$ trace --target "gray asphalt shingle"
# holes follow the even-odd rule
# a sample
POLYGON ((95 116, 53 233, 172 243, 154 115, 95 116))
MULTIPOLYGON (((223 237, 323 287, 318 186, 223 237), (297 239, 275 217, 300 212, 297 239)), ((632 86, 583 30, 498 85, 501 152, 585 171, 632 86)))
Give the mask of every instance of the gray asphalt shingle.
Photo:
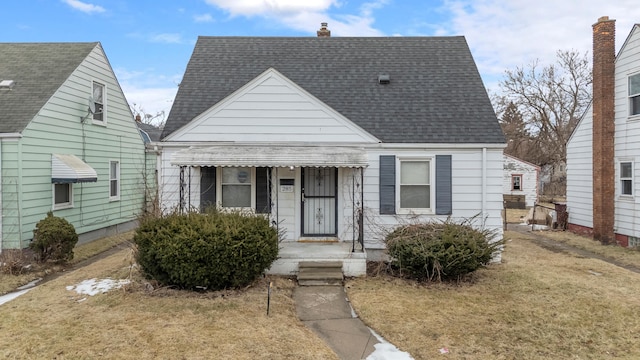
POLYGON ((504 143, 504 137, 474 61, 464 37, 363 37, 359 38, 337 37, 330 38, 302 37, 208 37, 199 37, 188 65, 163 132, 164 138, 268 69, 274 68, 326 104, 386 143, 504 143), (387 86, 378 84, 379 74, 389 74, 391 81, 387 86))
POLYGON ((0 133, 21 133, 29 123, 55 92, 99 43, 94 42, 90 43, 0 43, 0 80, 13 80, 17 83, 12 90, 0 90, 0 133))

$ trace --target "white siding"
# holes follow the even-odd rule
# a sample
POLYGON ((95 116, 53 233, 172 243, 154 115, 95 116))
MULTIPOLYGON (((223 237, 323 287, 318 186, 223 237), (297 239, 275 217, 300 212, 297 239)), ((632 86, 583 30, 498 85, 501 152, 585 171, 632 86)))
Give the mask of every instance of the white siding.
POLYGON ((384 249, 384 237, 387 232, 398 225, 417 221, 444 220, 449 216, 445 215, 379 215, 379 155, 408 156, 421 156, 452 155, 452 218, 458 220, 477 216, 476 225, 495 229, 502 237, 502 222, 501 218, 502 202, 502 172, 503 166, 502 149, 488 149, 486 153, 485 192, 483 197, 482 149, 452 149, 423 150, 397 149, 373 150, 369 152, 369 165, 365 172, 364 186, 365 208, 365 248, 384 249))
POLYGON ((567 144, 567 187, 566 191, 567 201, 567 211, 569 215, 569 223, 591 228, 593 225, 593 214, 592 210, 593 202, 593 190, 592 175, 593 163, 592 140, 592 109, 591 105, 577 126, 567 144))
POLYGON ((354 124, 315 98, 274 70, 269 70, 223 101, 200 115, 190 123, 169 137, 170 141, 263 142, 289 142, 376 143, 376 139, 354 124))
MULTIPOLYGON (((481 148, 461 149, 452 148, 438 149, 410 149, 400 148, 372 148, 368 150, 369 165, 364 172, 364 198, 365 248, 376 249, 384 249, 384 235, 397 225, 416 221, 445 220, 448 215, 379 215, 379 155, 435 157, 437 155, 452 155, 452 185, 453 219, 462 219, 477 216, 476 225, 495 229, 502 237, 502 222, 500 213, 502 209, 502 187, 503 157, 501 148, 487 149, 485 158, 486 168, 483 173, 483 152, 481 148)), ((277 199, 272 210, 272 220, 278 220, 281 229, 285 229, 286 241, 296 241, 300 238, 301 228, 300 202, 301 194, 300 190, 301 178, 300 168, 279 168, 273 171, 274 189, 277 193, 277 199), (279 191, 279 179, 293 179, 295 183, 294 192, 284 193, 279 191)), ((341 168, 338 172, 338 238, 342 241, 351 241, 353 237, 353 169, 341 168)), ((165 210, 174 209, 179 203, 179 168, 170 164, 171 154, 180 149, 166 148, 162 151, 161 186, 161 203, 165 210)), ((199 168, 192 168, 191 177, 191 206, 199 208, 199 168)), ((360 182, 357 175, 355 181, 360 182)), ((189 179, 186 173, 185 180, 189 179)))
POLYGON ((640 74, 640 26, 635 26, 616 59, 615 100, 615 153, 616 175, 615 222, 615 232, 623 235, 639 237, 640 233, 640 135, 640 116, 629 117, 628 84, 628 75, 640 74), (619 164, 622 160, 632 162, 634 173, 633 184, 633 196, 622 196, 620 186, 620 169, 619 164))
POLYGON ((537 201, 538 193, 538 179, 539 167, 529 163, 520 160, 511 156, 504 155, 503 190, 503 194, 514 195, 525 195, 526 207, 533 207, 537 201), (522 175, 521 190, 512 190, 512 175, 522 175))

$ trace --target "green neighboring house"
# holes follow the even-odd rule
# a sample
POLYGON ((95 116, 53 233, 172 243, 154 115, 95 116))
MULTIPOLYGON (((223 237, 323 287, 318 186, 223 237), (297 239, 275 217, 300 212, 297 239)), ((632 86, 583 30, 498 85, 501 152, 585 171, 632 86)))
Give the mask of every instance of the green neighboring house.
POLYGON ((50 211, 72 223, 80 236, 80 242, 86 242, 101 237, 132 229, 144 205, 145 185, 145 147, 122 90, 100 43, 0 43, 0 210, 0 249, 21 249, 27 247, 32 238, 35 225, 50 211))

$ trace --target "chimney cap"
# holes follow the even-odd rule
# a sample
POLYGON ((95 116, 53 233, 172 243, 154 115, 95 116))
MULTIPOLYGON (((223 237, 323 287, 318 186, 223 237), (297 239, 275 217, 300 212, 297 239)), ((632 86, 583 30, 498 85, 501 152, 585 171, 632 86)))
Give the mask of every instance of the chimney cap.
POLYGON ((317 31, 317 36, 320 37, 329 37, 331 36, 331 32, 327 27, 328 23, 326 22, 321 22, 321 26, 320 30, 317 31))

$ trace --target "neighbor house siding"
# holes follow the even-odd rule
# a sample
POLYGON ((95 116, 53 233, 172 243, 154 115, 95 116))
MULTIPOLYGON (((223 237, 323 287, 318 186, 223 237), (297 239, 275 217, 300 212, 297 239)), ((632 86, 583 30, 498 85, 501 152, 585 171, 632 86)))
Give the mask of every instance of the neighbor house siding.
POLYGON ((20 162, 18 156, 20 144, 17 140, 0 140, 1 152, 2 175, 1 179, 2 183, 2 207, 1 211, 2 219, 2 248, 9 249, 20 247, 20 189, 22 185, 19 175, 20 173, 20 162))
MULTIPOLYGON (((51 154, 75 154, 98 172, 98 181, 93 183, 73 184, 73 208, 54 211, 54 215, 63 217, 72 223, 79 234, 135 220, 143 206, 144 186, 144 145, 136 127, 126 101, 101 47, 97 46, 56 92, 24 130, 16 154, 21 160, 21 206, 20 213, 22 226, 19 237, 23 242, 32 238, 35 225, 53 207, 53 194, 51 180, 51 154), (82 119, 88 114, 88 98, 91 94, 92 79, 106 85, 106 126, 92 124, 91 115, 81 124, 82 119), (120 162, 120 201, 109 201, 109 163, 112 159, 120 162)), ((14 196, 10 187, 3 187, 4 197, 14 196)), ((7 171, 13 164, 3 162, 3 171, 7 171)), ((12 181, 11 177, 3 178, 3 183, 12 181)))
POLYGON ((580 121, 567 144, 567 185, 566 189, 567 203, 567 211, 569 215, 568 222, 582 227, 593 228, 593 188, 592 173, 593 169, 592 132, 592 107, 590 106, 584 116, 580 121))
POLYGON ((635 26, 627 39, 624 46, 616 58, 615 85, 615 179, 616 183, 615 200, 615 232, 622 235, 640 237, 640 137, 640 115, 629 116, 628 85, 628 75, 640 74, 640 26, 635 26), (633 192, 631 196, 621 194, 620 169, 619 165, 621 161, 633 163, 633 192))

